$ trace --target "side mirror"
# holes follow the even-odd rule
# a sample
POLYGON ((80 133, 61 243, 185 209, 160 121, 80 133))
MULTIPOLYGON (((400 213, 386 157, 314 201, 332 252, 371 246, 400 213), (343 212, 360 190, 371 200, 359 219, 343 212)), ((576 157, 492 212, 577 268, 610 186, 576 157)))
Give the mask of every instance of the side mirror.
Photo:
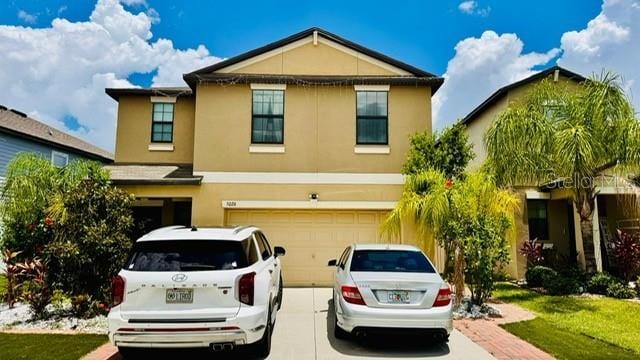
POLYGON ((337 264, 337 260, 335 259, 330 260, 328 262, 328 266, 336 266, 337 264))
POLYGON ((274 250, 275 257, 283 256, 287 253, 286 252, 285 248, 278 246, 276 246, 275 245, 274 250))

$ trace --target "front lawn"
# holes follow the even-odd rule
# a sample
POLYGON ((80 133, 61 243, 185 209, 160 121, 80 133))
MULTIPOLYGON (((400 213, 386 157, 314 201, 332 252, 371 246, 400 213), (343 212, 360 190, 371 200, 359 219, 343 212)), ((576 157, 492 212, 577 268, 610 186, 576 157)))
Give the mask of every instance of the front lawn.
MULTIPOLYGON (((640 356, 640 322, 637 317, 640 312, 640 304, 606 297, 554 296, 544 295, 506 283, 499 283, 493 297, 498 300, 516 304, 532 311, 539 317, 535 320, 503 326, 509 331, 560 358, 572 359, 577 358, 589 358, 578 355, 583 353, 580 349, 590 345, 577 345, 588 343, 590 339, 596 339, 601 341, 591 340, 592 347, 597 354, 603 355, 617 347, 607 347, 601 342, 617 345, 618 349, 624 348, 635 352, 634 357, 640 356), (572 346, 568 345, 573 338, 577 342, 572 346), (556 334, 560 338, 556 339, 551 334, 556 334)), ((615 356, 625 357, 624 352, 615 356)))
POLYGON ((5 359, 46 360, 44 359, 72 360, 76 360, 103 344, 107 342, 108 338, 104 335, 81 334, 75 335, 41 334, 24 334, 0 333, 0 358, 5 359))

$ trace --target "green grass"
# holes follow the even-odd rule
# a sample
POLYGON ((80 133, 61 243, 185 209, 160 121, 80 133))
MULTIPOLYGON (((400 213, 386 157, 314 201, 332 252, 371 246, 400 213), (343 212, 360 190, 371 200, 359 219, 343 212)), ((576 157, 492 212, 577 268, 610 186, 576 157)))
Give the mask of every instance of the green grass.
POLYGON ((539 318, 533 320, 501 325, 506 330, 549 353, 558 359, 574 360, 595 359, 593 358, 622 360, 629 359, 638 359, 638 354, 614 345, 580 334, 564 330, 555 326, 546 320, 539 318))
POLYGON ((6 278, 2 275, 0 275, 0 302, 1 304, 4 298, 4 294, 6 293, 6 287, 7 283, 6 278))
POLYGON ((37 334, 22 334, 0 333, 0 359, 31 360, 43 360, 47 359, 70 360, 75 360, 80 358, 94 349, 108 341, 107 336, 101 335, 91 335, 87 334, 77 335, 37 334))
MULTIPOLYGON (((574 296, 552 296, 544 295, 506 283, 499 283, 493 296, 495 299, 519 305, 535 313, 541 321, 533 322, 525 322, 519 325, 505 326, 506 329, 527 340, 526 333, 530 332, 531 342, 542 349, 549 350, 558 348, 547 334, 555 332, 559 333, 560 339, 575 336, 600 340, 601 342, 592 341, 602 347, 602 342, 615 345, 622 348, 634 351, 636 358, 640 357, 640 304, 627 301, 609 298, 593 298, 574 296), (533 323, 533 329, 539 330, 535 332, 526 330, 528 323, 533 323)), ((563 358, 574 358, 567 355, 563 358)))

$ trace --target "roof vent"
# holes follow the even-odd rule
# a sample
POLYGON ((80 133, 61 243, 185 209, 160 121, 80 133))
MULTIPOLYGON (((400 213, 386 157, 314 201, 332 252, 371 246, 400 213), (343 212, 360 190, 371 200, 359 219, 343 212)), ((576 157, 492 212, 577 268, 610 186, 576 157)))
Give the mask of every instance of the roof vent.
POLYGON ((7 110, 7 107, 6 107, 2 105, 0 105, 0 110, 7 110))
POLYGON ((198 229, 195 225, 191 227, 191 231, 194 232, 198 230, 198 229))
POLYGON ((14 109, 10 109, 10 111, 22 117, 26 117, 25 118, 28 116, 24 113, 14 109))

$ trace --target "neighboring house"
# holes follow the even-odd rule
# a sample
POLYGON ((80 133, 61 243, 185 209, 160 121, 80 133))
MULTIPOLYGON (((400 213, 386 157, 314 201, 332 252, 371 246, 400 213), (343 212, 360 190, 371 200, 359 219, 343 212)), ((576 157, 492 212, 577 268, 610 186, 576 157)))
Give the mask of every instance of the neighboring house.
MULTIPOLYGON (((611 251, 611 240, 616 228, 629 228, 640 229, 640 223, 634 207, 624 206, 631 203, 625 193, 631 190, 627 187, 618 186, 608 174, 603 174, 600 181, 594 216, 594 244, 583 244, 578 215, 570 199, 571 194, 565 189, 555 188, 553 183, 538 187, 517 187, 521 197, 521 211, 517 214, 516 235, 512 240, 511 253, 512 260, 506 269, 510 276, 523 279, 526 268, 526 260, 519 252, 523 242, 529 239, 539 239, 543 244, 547 257, 563 262, 577 261, 584 268, 596 269, 602 271, 613 265, 614 260, 611 251)), ((476 156, 468 167, 477 168, 485 161, 487 156, 483 138, 486 130, 493 120, 512 103, 520 98, 537 83, 543 79, 568 84, 569 88, 586 80, 583 76, 560 67, 554 66, 524 79, 501 88, 468 114, 462 121, 465 125, 476 156)))
MULTIPOLYGON (((409 135, 419 131, 431 131, 431 98, 443 82, 442 78, 391 58, 318 28, 312 28, 265 46, 184 75, 188 88, 106 89, 106 93, 119 102, 115 163, 111 168, 114 182, 137 197, 135 219, 146 223, 140 230, 171 224, 206 226, 241 224, 253 224, 263 228, 273 244, 284 246, 288 254, 283 258, 284 280, 287 285, 328 285, 333 279, 326 260, 338 257, 349 243, 382 241, 378 226, 401 195, 403 177, 400 172, 409 148, 409 135)), ((414 243, 419 240, 409 228, 396 241, 414 243)))
POLYGON ((78 159, 85 159, 97 161, 103 163, 113 163, 113 155, 108 152, 29 117, 22 112, 0 105, 0 178, 4 180, 8 163, 20 152, 32 152, 40 154, 51 161, 55 166, 65 166, 68 162, 78 159))

